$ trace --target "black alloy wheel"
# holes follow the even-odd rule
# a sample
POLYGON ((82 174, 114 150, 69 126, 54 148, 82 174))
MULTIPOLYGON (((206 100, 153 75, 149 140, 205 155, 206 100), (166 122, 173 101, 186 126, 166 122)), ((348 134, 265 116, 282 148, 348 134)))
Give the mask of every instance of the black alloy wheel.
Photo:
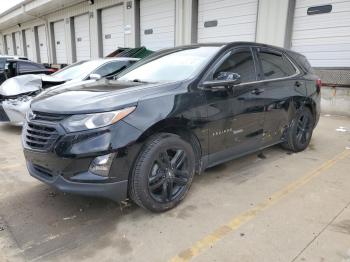
POLYGON ((307 144, 310 139, 312 132, 312 122, 309 114, 302 114, 299 118, 298 120, 296 134, 296 142, 301 146, 307 144))
POLYGON ((284 149, 290 150, 294 152, 299 152, 305 150, 308 146, 311 140, 312 135, 314 127, 314 117, 310 109, 305 107, 306 108, 299 109, 296 114, 295 118, 291 121, 290 125, 286 132, 284 140, 286 140, 281 144, 284 149))
POLYGON ((158 156, 154 162, 149 176, 149 180, 148 187, 150 192, 152 196, 156 201, 164 203, 172 201, 178 197, 185 189, 186 191, 186 186, 189 181, 189 176, 190 172, 188 163, 188 159, 187 155, 185 151, 181 149, 171 148, 159 152, 158 156))
POLYGON ((136 161, 130 182, 129 195, 134 202, 140 206, 154 212, 161 212, 169 210, 179 204, 186 195, 192 183, 195 171, 196 159, 192 146, 186 141, 176 134, 162 133, 153 136, 146 141, 136 161))

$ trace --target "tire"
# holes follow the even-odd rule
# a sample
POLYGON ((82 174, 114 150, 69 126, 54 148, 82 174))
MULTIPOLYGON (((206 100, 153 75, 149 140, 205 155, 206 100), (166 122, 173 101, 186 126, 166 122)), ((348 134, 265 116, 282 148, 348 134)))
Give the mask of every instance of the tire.
POLYGON ((298 110, 295 117, 292 121, 286 133, 286 141, 281 144, 283 148, 295 152, 299 152, 305 150, 308 146, 311 140, 312 135, 314 126, 314 117, 312 113, 309 108, 303 108, 298 110))
POLYGON ((132 173, 129 191, 130 198, 138 205, 153 212, 163 212, 171 209, 178 205, 185 197, 192 183, 195 171, 195 156, 194 151, 191 145, 176 135, 168 133, 160 133, 148 139, 138 156, 132 173))

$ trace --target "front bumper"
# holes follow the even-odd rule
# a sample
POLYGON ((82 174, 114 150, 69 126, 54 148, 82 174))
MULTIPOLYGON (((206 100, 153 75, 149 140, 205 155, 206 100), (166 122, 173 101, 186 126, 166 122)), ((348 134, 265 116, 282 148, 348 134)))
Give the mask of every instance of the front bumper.
POLYGON ((126 123, 121 121, 114 125, 100 129, 73 133, 66 133, 59 123, 47 123, 37 121, 35 122, 25 123, 22 135, 22 141, 24 153, 30 175, 47 184, 64 192, 90 196, 107 198, 116 201, 127 199, 128 179, 138 147, 132 145, 140 135, 140 131, 126 123), (115 152, 115 156, 110 166, 109 175, 106 177, 97 175, 89 171, 90 165, 96 157, 115 152), (43 147, 37 147, 37 142, 40 146, 44 138, 38 140, 34 140, 40 131, 50 135, 46 139, 50 142, 45 142, 43 147), (33 124, 38 125, 37 129, 33 129, 33 124))
MULTIPOLYGON (((82 195, 87 196, 107 198, 116 201, 121 201, 127 198, 128 180, 123 181, 103 183, 92 183, 72 181, 69 180, 60 175, 54 175, 46 170, 37 166, 33 165, 31 162, 27 162, 27 167, 30 175, 39 180, 63 192, 82 195)), ((86 173, 86 177, 92 177, 96 175, 90 173, 86 173)), ((80 175, 81 177, 85 175, 80 175)))

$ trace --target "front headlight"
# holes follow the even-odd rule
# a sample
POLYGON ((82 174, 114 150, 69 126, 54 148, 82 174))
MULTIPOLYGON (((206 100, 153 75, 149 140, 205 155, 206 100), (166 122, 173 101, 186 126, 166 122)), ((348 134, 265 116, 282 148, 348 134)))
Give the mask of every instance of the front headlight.
POLYGON ((108 126, 113 124, 124 118, 135 110, 136 107, 130 107, 120 110, 101 113, 89 114, 78 115, 74 115, 66 119, 62 123, 63 127, 69 132, 74 132, 92 129, 108 126))

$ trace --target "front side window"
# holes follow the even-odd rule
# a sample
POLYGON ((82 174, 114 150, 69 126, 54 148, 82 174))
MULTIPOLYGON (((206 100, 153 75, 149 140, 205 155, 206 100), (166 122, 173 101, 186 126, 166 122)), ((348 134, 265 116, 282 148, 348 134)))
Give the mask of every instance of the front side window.
POLYGON ((248 48, 247 50, 241 50, 233 51, 231 55, 227 58, 224 61, 215 71, 213 77, 215 79, 220 79, 222 75, 230 73, 234 73, 240 76, 241 83, 244 83, 256 81, 255 67, 253 57, 251 52, 248 48))
POLYGON ((288 59, 287 59, 281 54, 266 51, 262 51, 258 53, 261 62, 263 77, 265 79, 274 79, 286 77, 293 75, 297 72, 296 71, 294 67, 288 59))
POLYGON ((170 53, 167 53, 159 57, 154 58, 150 58, 143 63, 138 63, 128 69, 119 76, 118 80, 122 81, 155 82, 164 82, 181 81, 189 78, 200 72, 200 71, 218 51, 222 47, 216 46, 205 46, 201 47, 196 47, 184 49, 177 49, 170 53))

